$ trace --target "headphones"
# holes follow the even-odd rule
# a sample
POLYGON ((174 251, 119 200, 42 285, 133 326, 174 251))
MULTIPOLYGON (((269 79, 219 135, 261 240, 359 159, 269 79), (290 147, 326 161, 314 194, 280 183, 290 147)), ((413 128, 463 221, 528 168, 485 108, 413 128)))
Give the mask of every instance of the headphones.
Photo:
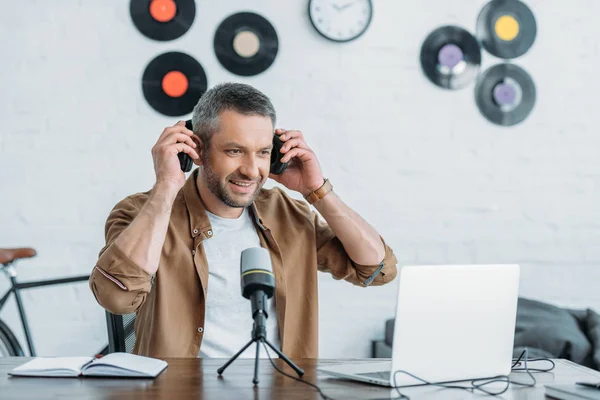
MULTIPOLYGON (((281 157, 283 157, 280 151, 283 145, 283 143, 277 134, 274 134, 273 139, 273 149, 271 153, 270 168, 270 173, 273 174, 278 175, 284 172, 287 167, 288 163, 281 162, 281 157)), ((193 164, 193 159, 187 154, 183 152, 179 152, 178 157, 180 162, 181 170, 184 172, 190 172, 192 168, 193 164)), ((187 120, 185 124, 186 128, 193 131, 192 120, 187 120)))

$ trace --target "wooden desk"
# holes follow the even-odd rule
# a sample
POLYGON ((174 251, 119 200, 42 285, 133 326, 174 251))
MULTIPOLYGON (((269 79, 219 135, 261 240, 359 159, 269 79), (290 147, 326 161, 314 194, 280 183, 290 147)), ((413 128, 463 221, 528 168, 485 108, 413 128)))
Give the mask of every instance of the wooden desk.
MULTIPOLYGON (((283 376, 274 370, 267 359, 260 361, 259 385, 255 388, 252 383, 254 361, 249 359, 239 359, 229 366, 220 379, 216 371, 226 360, 182 358, 166 359, 169 366, 156 380, 144 379, 70 378, 43 378, 13 377, 6 374, 13 368, 29 360, 29 358, 0 358, 0 399, 86 399, 184 399, 188 398, 203 399, 291 399, 322 399, 316 390, 306 385, 283 376)), ((346 360, 305 360, 294 360, 305 372, 304 379, 319 385, 326 395, 338 399, 392 399, 398 396, 395 390, 372 385, 345 381, 319 375, 317 380, 315 366, 350 361, 346 360)), ((531 400, 545 398, 543 385, 549 383, 573 383, 579 380, 600 381, 600 373, 577 365, 565 360, 556 360, 556 369, 551 373, 535 373, 538 384, 536 388, 521 388, 514 386, 499 399, 531 400)), ((465 391, 430 387, 414 387, 400 390, 414 399, 436 399, 495 398, 479 394, 473 395, 465 391)), ((529 377, 523 373, 513 373, 511 379, 528 382, 529 377)), ((276 360, 277 365, 288 373, 293 374, 292 370, 280 360, 276 360)), ((353 361, 370 362, 382 360, 365 359, 353 361)))

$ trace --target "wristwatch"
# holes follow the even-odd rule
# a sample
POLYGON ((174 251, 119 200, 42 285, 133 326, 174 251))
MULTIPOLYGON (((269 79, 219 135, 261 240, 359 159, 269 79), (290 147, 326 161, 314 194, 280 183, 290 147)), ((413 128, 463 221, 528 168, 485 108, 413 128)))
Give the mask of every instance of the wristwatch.
POLYGON ((325 179, 323 185, 314 191, 303 197, 307 200, 307 202, 311 205, 315 203, 324 197, 325 197, 325 195, 333 190, 333 186, 332 185, 328 179, 325 179))

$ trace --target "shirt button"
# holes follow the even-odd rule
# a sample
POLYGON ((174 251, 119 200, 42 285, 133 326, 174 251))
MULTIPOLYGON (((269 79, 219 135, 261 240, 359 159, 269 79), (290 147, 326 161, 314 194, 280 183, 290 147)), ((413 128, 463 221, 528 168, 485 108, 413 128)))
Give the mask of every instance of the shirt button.
POLYGON ((208 236, 212 236, 213 233, 212 230, 208 230, 207 232, 208 236))
POLYGON ((198 229, 194 229, 193 232, 194 234, 198 234, 199 230, 198 232, 198 229))
POLYGON ((197 329, 199 333, 202 333, 203 332, 203 328, 201 327, 200 327, 197 329))
POLYGON ((194 250, 192 250, 192 255, 195 255, 196 253, 196 251, 194 250))

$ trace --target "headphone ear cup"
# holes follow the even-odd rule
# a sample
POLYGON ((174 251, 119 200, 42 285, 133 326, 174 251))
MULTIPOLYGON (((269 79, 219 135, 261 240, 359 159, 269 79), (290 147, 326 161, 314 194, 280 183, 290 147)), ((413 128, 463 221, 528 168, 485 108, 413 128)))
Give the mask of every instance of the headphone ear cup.
POLYGON ((280 151, 283 146, 283 143, 277 134, 274 134, 273 141, 273 148, 271 154, 271 161, 270 172, 275 175, 278 175, 284 172, 288 165, 288 163, 281 162, 281 157, 284 157, 280 151))
POLYGON ((190 172, 193 166, 193 159, 187 154, 183 152, 177 153, 180 163, 181 170, 184 172, 190 172))
MULTIPOLYGON (((193 166, 193 159, 187 154, 183 152, 177 153, 180 163, 181 170, 184 172, 190 172, 193 166)), ((186 128, 190 130, 193 130, 192 126, 192 122, 193 121, 189 120, 185 123, 186 128)))

